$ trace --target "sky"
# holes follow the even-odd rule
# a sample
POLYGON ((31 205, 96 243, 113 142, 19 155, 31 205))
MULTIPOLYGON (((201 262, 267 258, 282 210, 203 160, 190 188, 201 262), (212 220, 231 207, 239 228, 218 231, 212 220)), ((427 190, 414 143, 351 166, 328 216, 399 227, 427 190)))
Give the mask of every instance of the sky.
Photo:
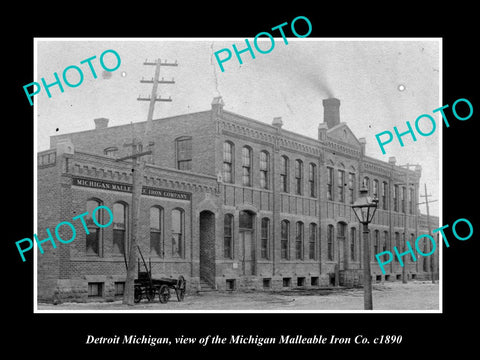
MULTIPOLYGON (((146 121, 149 102, 136 100, 138 96, 149 97, 152 85, 139 83, 140 78, 152 79, 155 67, 143 65, 144 60, 153 61, 159 57, 162 61, 177 62, 178 67, 162 67, 160 76, 167 80, 175 79, 175 84, 159 85, 158 95, 172 98, 172 102, 157 102, 153 119, 194 112, 210 110, 213 97, 222 96, 226 110, 270 124, 274 117, 282 117, 283 128, 316 139, 318 126, 323 120, 322 99, 334 96, 340 100, 340 122, 346 122, 357 138, 366 138, 366 155, 385 161, 391 156, 395 157, 398 164, 421 164, 420 192, 423 196, 425 182, 431 195, 430 214, 439 216, 441 167, 440 162, 442 122, 439 114, 432 111, 441 106, 441 41, 437 39, 394 39, 384 38, 376 39, 288 38, 288 44, 281 38, 276 38, 272 51, 263 55, 253 48, 253 39, 249 39, 255 54, 255 59, 247 52, 241 54, 243 64, 239 63, 233 52, 232 43, 240 50, 245 48, 245 38, 193 39, 169 38, 127 39, 58 39, 36 38, 36 57, 35 82, 44 77, 47 84, 54 82, 54 71, 61 78, 65 68, 71 65, 81 67, 84 77, 80 85, 76 87, 65 86, 63 94, 56 85, 50 88, 50 99, 44 89, 34 97, 38 151, 49 149, 49 136, 93 129, 95 118, 104 117, 109 119, 109 126, 113 126, 146 121), (424 138, 418 134, 416 143, 408 135, 403 137, 405 146, 401 147, 396 139, 385 147, 386 155, 382 154, 374 135, 387 130, 392 132, 395 125, 401 133, 407 130, 406 120, 414 127, 415 121, 421 114, 430 114, 437 122, 436 132, 424 138), (99 61, 102 52, 112 49, 118 53, 121 60, 119 68, 112 72, 104 72, 99 61), (233 58, 223 63, 224 73, 220 69, 213 54, 222 49, 230 49, 233 58), (91 62, 98 76, 94 78, 87 64, 80 61, 96 56, 91 62)), ((106 53, 104 59, 106 67, 114 67, 117 59, 110 53, 106 53)), ((67 77, 72 84, 80 81, 75 70, 68 70, 67 77)), ((269 38, 261 38, 257 45, 264 50, 271 46, 269 38)), ((427 120, 418 123, 423 132, 428 133, 432 128, 427 120)), ((420 205, 421 212, 426 213, 425 205, 420 205)))

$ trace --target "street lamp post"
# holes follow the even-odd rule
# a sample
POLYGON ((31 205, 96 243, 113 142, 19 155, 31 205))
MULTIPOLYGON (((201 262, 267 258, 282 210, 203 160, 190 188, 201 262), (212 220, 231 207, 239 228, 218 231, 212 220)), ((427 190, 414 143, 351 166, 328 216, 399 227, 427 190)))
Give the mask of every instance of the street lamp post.
POLYGON ((378 200, 376 197, 367 196, 368 191, 364 186, 360 190, 360 197, 356 200, 352 206, 352 208, 357 218, 363 227, 364 255, 363 253, 364 261, 364 310, 373 310, 371 271, 370 266, 370 252, 369 231, 368 224, 372 221, 377 208, 378 200))

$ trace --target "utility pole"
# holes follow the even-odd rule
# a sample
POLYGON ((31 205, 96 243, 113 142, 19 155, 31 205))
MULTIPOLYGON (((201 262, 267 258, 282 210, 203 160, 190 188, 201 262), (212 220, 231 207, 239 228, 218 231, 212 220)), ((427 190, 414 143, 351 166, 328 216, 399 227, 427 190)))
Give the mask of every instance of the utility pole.
MULTIPOLYGON (((431 232, 430 220, 429 209, 429 202, 428 197, 432 196, 433 195, 428 195, 427 190, 427 186, 425 182, 424 187, 425 191, 425 195, 420 195, 421 197, 425 197, 425 201, 427 214, 427 222, 428 234, 432 233, 431 232)), ((434 269, 434 262, 435 256, 433 253, 433 256, 430 261, 431 279, 433 284, 435 284, 434 269)), ((430 250, 433 250, 433 245, 432 243, 432 249, 430 250)), ((436 201, 437 200, 433 200, 432 202, 436 201)), ((422 204, 424 203, 420 203, 418 204, 422 204)))
POLYGON ((160 71, 161 66, 178 66, 177 62, 173 63, 162 62, 159 58, 154 62, 145 61, 143 65, 152 65, 156 66, 155 75, 151 80, 140 80, 141 83, 152 83, 153 85, 150 98, 143 98, 139 96, 136 100, 145 101, 149 101, 149 109, 143 137, 141 143, 134 141, 129 144, 125 144, 125 146, 132 146, 132 155, 117 159, 117 161, 132 159, 132 191, 131 232, 127 271, 123 304, 134 305, 134 282, 137 270, 136 268, 139 228, 138 223, 139 219, 141 198, 145 166, 145 161, 138 160, 143 156, 152 154, 152 150, 144 151, 139 151, 139 144, 145 144, 150 148, 152 133, 151 135, 152 121, 156 101, 172 101, 171 98, 166 99, 157 96, 157 92, 158 84, 163 83, 174 84, 173 78, 171 81, 159 79, 160 71))

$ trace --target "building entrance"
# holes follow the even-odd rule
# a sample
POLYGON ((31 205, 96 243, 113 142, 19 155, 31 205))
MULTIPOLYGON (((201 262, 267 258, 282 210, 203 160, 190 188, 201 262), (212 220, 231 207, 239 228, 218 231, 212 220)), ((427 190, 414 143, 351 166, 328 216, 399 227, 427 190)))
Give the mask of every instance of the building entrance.
POLYGON ((243 275, 255 275, 255 255, 254 248, 255 250, 254 241, 254 222, 255 216, 253 213, 246 211, 241 211, 239 215, 239 233, 240 257, 242 264, 242 269, 243 275))

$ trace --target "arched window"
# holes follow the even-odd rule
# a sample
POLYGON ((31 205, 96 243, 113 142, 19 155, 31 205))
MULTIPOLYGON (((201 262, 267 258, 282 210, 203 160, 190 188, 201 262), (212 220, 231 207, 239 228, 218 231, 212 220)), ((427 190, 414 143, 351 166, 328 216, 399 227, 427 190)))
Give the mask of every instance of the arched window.
POLYGON ((269 187, 269 176, 270 158, 269 153, 265 151, 261 151, 260 154, 260 187, 263 189, 268 189, 269 187))
POLYGON ((348 176, 348 200, 349 204, 353 204, 355 200, 355 173, 349 173, 348 176))
POLYGON ((157 256, 164 257, 163 240, 163 208, 158 206, 150 207, 150 252, 153 256, 157 256))
POLYGON ((252 186, 252 155, 252 151, 250 147, 246 146, 245 145, 242 149, 242 182, 243 186, 252 186))
POLYGON ((224 217, 224 257, 227 259, 233 259, 233 220, 234 218, 232 214, 225 214, 224 217))
POLYGON ((269 218, 262 218, 261 223, 261 259, 268 259, 269 257, 268 249, 269 249, 270 227, 270 222, 269 218))
POLYGON ((299 260, 303 260, 303 252, 304 232, 304 226, 303 222, 297 222, 296 225, 296 232, 295 247, 296 259, 299 260))
MULTIPOLYGON (((401 252, 402 250, 401 245, 400 234, 399 232, 395 232, 395 245, 398 251, 401 252)), ((398 258, 399 257, 395 256, 395 261, 398 262, 398 258)))
POLYGON ((314 260, 316 258, 315 253, 316 248, 317 230, 317 224, 313 223, 310 223, 309 228, 309 258, 310 260, 314 260))
POLYGON ((341 169, 338 169, 337 171, 338 177, 337 186, 338 192, 338 196, 337 201, 341 202, 345 202, 345 196, 344 192, 345 184, 345 171, 341 169))
POLYGON ((127 217, 126 212, 126 204, 118 202, 113 204, 113 246, 112 250, 113 254, 118 254, 125 255, 126 235, 126 221, 127 217))
POLYGON ((303 186, 303 163, 301 160, 297 159, 295 162, 295 194, 300 195, 302 195, 303 186))
POLYGON ((286 220, 282 220, 281 223, 281 259, 289 259, 289 249, 290 229, 289 222, 286 220))
POLYGON ((187 136, 182 136, 184 137, 177 138, 175 142, 176 142, 176 155, 177 169, 182 170, 191 170, 192 166, 192 138, 187 136))
POLYGON ((366 188, 369 192, 370 194, 370 181, 369 177, 365 176, 363 179, 362 184, 362 186, 366 188))
POLYGON ((104 154, 107 156, 115 158, 116 157, 118 152, 118 148, 116 147, 109 147, 105 149, 104 150, 104 154))
MULTIPOLYGON (((89 199, 86 203, 86 211, 88 214, 85 219, 86 226, 88 230, 88 234, 86 231, 86 255, 94 255, 101 256, 101 248, 102 250, 101 241, 101 228, 95 224, 92 217, 92 213, 97 207, 101 205, 101 201, 94 199, 89 199)), ((95 215, 97 222, 103 224, 103 210, 100 210, 95 213, 95 215)))
POLYGON ((234 176, 233 172, 234 166, 233 167, 234 156, 233 158, 234 147, 233 143, 226 141, 223 146, 223 182, 228 183, 234 183, 234 176))
POLYGON ((328 225, 327 230, 327 256, 328 260, 333 260, 334 258, 333 254, 334 254, 333 244, 334 232, 334 226, 332 225, 328 225))
POLYGON ((333 187, 334 181, 333 168, 331 167, 327 167, 327 200, 333 201, 334 200, 333 195, 333 187))
POLYGON ((387 182, 383 182, 382 189, 382 206, 383 210, 388 210, 387 196, 388 192, 388 184, 387 182))
POLYGON ((309 179, 308 177, 309 185, 309 189, 310 197, 316 197, 316 179, 317 175, 316 166, 314 163, 310 163, 309 166, 309 179))
POLYGON ((384 231, 384 235, 383 250, 381 251, 387 251, 389 248, 388 244, 389 242, 389 235, 388 231, 384 231))
POLYGON ((378 198, 379 182, 377 179, 374 179, 373 183, 372 196, 376 197, 378 198))
POLYGON ((288 193, 289 177, 289 160, 287 156, 283 155, 280 159, 281 159, 280 171, 281 187, 281 191, 284 192, 288 193))
POLYGON ((398 208, 399 202, 399 187, 398 185, 394 185, 394 192, 393 197, 394 211, 398 211, 399 207, 398 208))
POLYGON ((173 257, 183 257, 183 253, 184 229, 184 213, 183 209, 173 209, 171 213, 171 219, 172 231, 171 229, 172 237, 172 253, 173 257))

